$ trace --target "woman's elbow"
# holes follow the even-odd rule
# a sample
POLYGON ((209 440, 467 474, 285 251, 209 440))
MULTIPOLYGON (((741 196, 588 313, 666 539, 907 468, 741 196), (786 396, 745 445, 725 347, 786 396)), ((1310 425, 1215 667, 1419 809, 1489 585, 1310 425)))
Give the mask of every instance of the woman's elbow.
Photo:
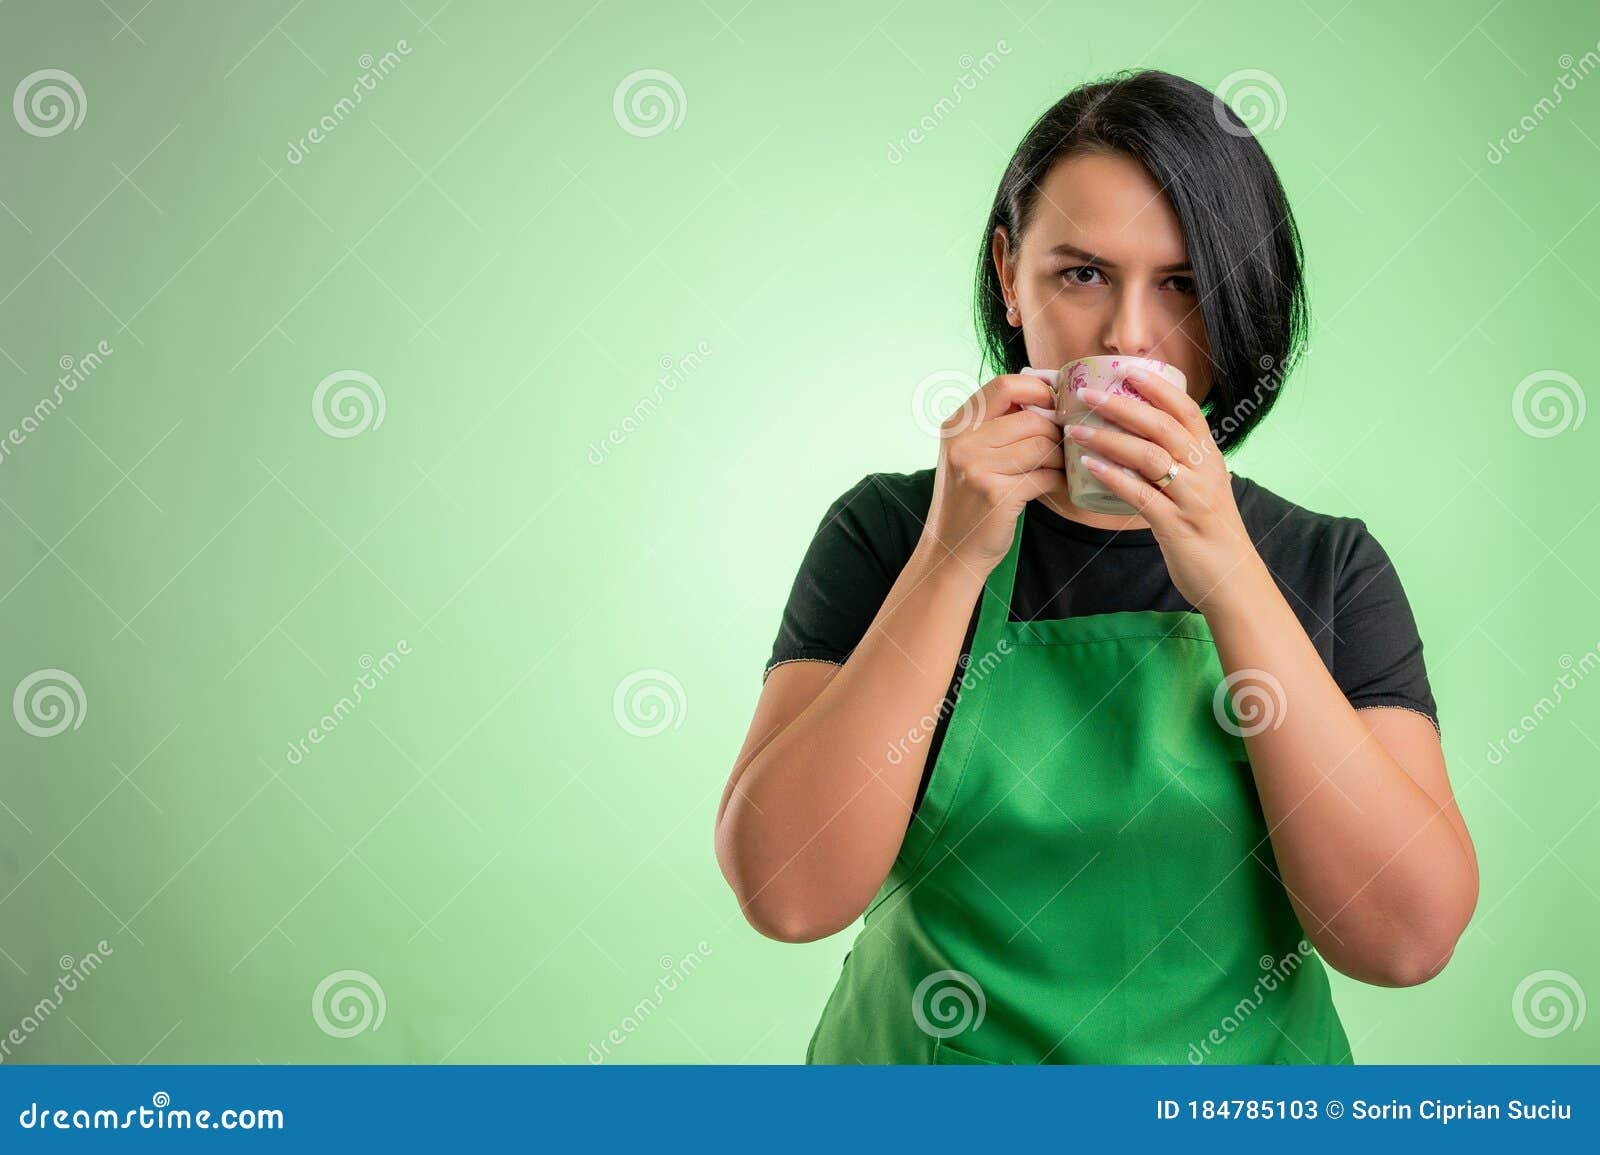
POLYGON ((808 943, 828 937, 843 929, 848 923, 840 924, 835 920, 819 918, 815 912, 756 902, 748 904, 741 902, 741 909, 748 923, 760 934, 775 941, 787 943, 808 943))
POLYGON ((1453 953, 1454 945, 1437 948, 1414 943, 1382 951, 1359 951, 1342 950, 1329 945, 1319 945, 1318 950, 1325 964, 1342 975, 1368 985, 1390 988, 1412 987, 1426 982, 1441 972, 1453 953))
POLYGON ((1392 960, 1381 975, 1379 985, 1400 988, 1418 986, 1432 979, 1441 973, 1453 955, 1455 945, 1453 942, 1441 951, 1434 947, 1429 947, 1392 960))
POLYGON ((1469 922, 1476 904, 1476 895, 1474 887, 1471 901, 1460 905, 1454 915, 1414 921, 1410 929, 1403 933, 1391 932, 1379 938, 1367 938, 1362 945, 1335 940, 1318 943, 1318 951, 1329 966, 1350 978, 1372 985, 1398 988, 1418 986, 1431 980, 1442 972, 1452 957, 1469 922))
POLYGON ((1387 958, 1376 981, 1380 986, 1407 987, 1420 985, 1434 978, 1445 969, 1475 913, 1479 890, 1477 874, 1475 868, 1448 897, 1440 897, 1428 917, 1419 920, 1418 932, 1387 958))
POLYGON ((1392 981, 1384 985, 1402 987, 1415 986, 1427 982, 1442 972, 1452 957, 1475 912, 1479 890, 1475 869, 1452 904, 1453 910, 1431 935, 1422 935, 1392 963, 1390 977, 1392 981))
POLYGON ((750 893, 734 883, 732 888, 744 917, 751 927, 766 938, 785 943, 808 943, 831 936, 849 925, 854 918, 840 918, 837 913, 814 901, 801 901, 767 886, 750 893))
POLYGON ((742 914, 751 927, 766 938, 785 943, 806 943, 826 938, 848 927, 860 912, 846 914, 815 895, 800 895, 796 891, 817 891, 817 887, 775 886, 775 879, 756 882, 759 871, 742 862, 736 848, 725 832, 719 830, 716 842, 717 858, 724 877, 738 902, 742 914))
POLYGON ((825 938, 843 928, 848 922, 840 924, 815 908, 815 904, 797 901, 783 890, 772 886, 772 880, 754 882, 757 871, 744 860, 728 823, 718 825, 715 837, 715 854, 721 871, 749 925, 764 937, 785 943, 803 943, 825 938))
POLYGON ((1418 986, 1431 980, 1443 971, 1453 956, 1471 913, 1469 908, 1464 917, 1430 934, 1419 934, 1385 952, 1381 960, 1371 961, 1365 966, 1343 972, 1374 985, 1400 988, 1418 986))

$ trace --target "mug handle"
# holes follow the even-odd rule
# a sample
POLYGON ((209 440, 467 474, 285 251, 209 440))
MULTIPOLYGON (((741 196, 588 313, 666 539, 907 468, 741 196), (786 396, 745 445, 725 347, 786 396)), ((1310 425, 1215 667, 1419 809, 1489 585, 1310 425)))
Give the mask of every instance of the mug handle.
POLYGON ((1025 405, 1023 408, 1047 417, 1059 426, 1066 424, 1057 410, 1059 402, 1059 369, 1038 369, 1025 366, 1019 372, 1036 377, 1045 382, 1050 389, 1053 398, 1052 407, 1047 409, 1041 406, 1025 405))

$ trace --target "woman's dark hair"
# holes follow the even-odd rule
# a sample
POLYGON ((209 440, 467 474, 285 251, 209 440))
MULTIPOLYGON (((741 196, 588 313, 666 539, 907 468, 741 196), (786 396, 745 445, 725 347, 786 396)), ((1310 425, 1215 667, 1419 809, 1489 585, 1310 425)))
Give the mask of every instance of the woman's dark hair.
POLYGON ((1213 382, 1204 410, 1218 444, 1224 451, 1238 446, 1272 406, 1283 381, 1304 350, 1308 323, 1300 238, 1278 176, 1254 135, 1226 103, 1196 83, 1159 70, 1126 71, 1073 89, 1039 118, 1021 141, 1000 182, 980 248, 974 304, 983 361, 997 373, 1016 373, 1028 363, 1022 330, 1006 323, 1004 298, 991 247, 996 227, 1005 226, 1013 252, 1032 220, 1045 176, 1059 160, 1085 153, 1120 153, 1140 162, 1160 185, 1174 211, 1186 241, 1209 349, 1213 382))

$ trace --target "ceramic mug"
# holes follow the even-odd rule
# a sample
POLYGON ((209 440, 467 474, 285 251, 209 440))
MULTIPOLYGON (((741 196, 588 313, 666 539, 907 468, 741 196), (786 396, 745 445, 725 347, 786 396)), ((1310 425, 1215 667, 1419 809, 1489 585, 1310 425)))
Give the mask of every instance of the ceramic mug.
MULTIPOLYGON (((1123 381, 1127 368, 1137 368, 1159 375, 1180 389, 1186 389, 1186 376, 1175 365, 1155 359, 1117 355, 1098 355, 1069 360, 1058 371, 1025 367, 1020 371, 1045 381, 1056 395, 1054 412, 1035 406, 1026 407, 1049 415, 1061 426, 1080 424, 1095 428, 1118 427, 1077 396, 1086 385, 1149 403, 1142 395, 1123 381)), ((1064 436, 1065 460, 1069 499, 1076 506, 1097 513, 1129 515, 1139 512, 1112 492, 1082 461, 1083 448, 1074 438, 1064 436)), ((1136 477, 1143 477, 1136 469, 1107 460, 1107 464, 1136 477)))
MULTIPOLYGON (((1123 381, 1123 374, 1132 368, 1158 374, 1181 389, 1189 388, 1189 380, 1177 366, 1148 357, 1105 356, 1076 358, 1057 370, 1038 370, 1024 366, 1021 371, 1042 380, 1057 397, 1054 412, 1033 404, 1026 407, 1052 417, 1058 426, 1089 426, 1095 429, 1114 429, 1118 425, 1103 417, 1077 393, 1087 385, 1149 404, 1144 396, 1123 381)), ((1083 464, 1083 446, 1065 436, 1067 467, 1067 498, 1073 505, 1097 514, 1139 514, 1137 510, 1113 492, 1083 464)), ((1108 460, 1106 464, 1137 478, 1140 471, 1108 460)))

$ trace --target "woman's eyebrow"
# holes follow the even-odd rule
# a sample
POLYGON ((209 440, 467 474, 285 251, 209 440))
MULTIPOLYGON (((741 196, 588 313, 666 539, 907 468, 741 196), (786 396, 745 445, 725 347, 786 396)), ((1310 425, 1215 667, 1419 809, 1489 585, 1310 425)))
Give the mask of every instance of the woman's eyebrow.
MULTIPOLYGON (((1106 259, 1069 243, 1062 242, 1048 250, 1048 255, 1065 255, 1113 269, 1120 267, 1117 263, 1106 259)), ((1185 260, 1175 263, 1161 266, 1155 271, 1164 273, 1190 271, 1191 263, 1185 260)))

